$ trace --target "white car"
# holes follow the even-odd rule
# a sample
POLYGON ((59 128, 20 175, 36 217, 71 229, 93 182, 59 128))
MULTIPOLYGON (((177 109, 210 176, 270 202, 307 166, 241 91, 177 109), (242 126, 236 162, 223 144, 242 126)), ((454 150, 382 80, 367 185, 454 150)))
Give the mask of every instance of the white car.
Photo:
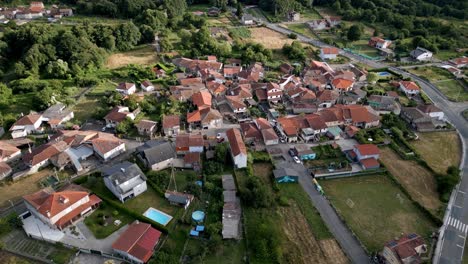
POLYGON ((295 163, 300 164, 301 163, 300 159, 296 156, 294 156, 293 159, 295 163))

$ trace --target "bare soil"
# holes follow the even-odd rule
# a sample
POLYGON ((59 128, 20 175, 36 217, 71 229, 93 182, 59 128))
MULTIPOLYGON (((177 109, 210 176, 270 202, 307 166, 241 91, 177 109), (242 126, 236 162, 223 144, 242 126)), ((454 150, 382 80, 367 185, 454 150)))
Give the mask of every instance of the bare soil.
POLYGON ((158 58, 154 49, 152 46, 146 46, 142 48, 122 53, 116 53, 108 57, 106 64, 106 67, 112 69, 123 67, 130 64, 149 65, 157 62, 158 58))
POLYGON ((408 191, 412 198, 419 202, 423 206, 429 210, 435 212, 440 208, 442 204, 439 199, 434 175, 428 170, 413 161, 403 160, 390 148, 385 148, 381 150, 381 160, 389 171, 400 183, 408 191))
POLYGON ((258 27, 254 28, 250 28, 251 34, 251 40, 254 42, 259 43, 270 49, 281 49, 284 45, 285 44, 290 44, 294 41, 293 40, 284 35, 277 32, 264 27, 258 27))
POLYGON ((321 264, 332 263, 348 263, 348 261, 343 253, 334 239, 329 239, 321 241, 317 241, 308 224, 297 205, 292 199, 289 207, 280 207, 279 212, 283 218, 283 230, 288 240, 289 248, 287 256, 289 263, 317 263, 321 264))

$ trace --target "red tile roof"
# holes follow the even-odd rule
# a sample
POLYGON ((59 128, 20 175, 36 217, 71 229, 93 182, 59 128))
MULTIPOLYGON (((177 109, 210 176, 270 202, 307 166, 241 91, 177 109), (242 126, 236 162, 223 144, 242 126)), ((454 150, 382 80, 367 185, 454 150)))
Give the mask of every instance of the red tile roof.
POLYGON ((12 127, 17 126, 33 125, 35 123, 41 118, 42 118, 42 115, 36 114, 30 114, 25 116, 24 116, 20 118, 20 119, 16 121, 12 127))
POLYGON ((142 129, 146 129, 148 130, 154 127, 157 123, 155 121, 147 120, 140 120, 136 125, 137 128, 142 129))
POLYGON ((186 153, 184 157, 184 163, 188 164, 199 163, 200 163, 201 159, 201 154, 198 152, 189 152, 191 153, 186 153))
POLYGON ((62 227, 64 226, 70 221, 81 214, 84 211, 93 206, 102 202, 102 200, 97 196, 93 194, 89 196, 89 201, 79 206, 65 215, 61 218, 55 223, 57 226, 62 227))
POLYGON ((120 83, 117 88, 118 89, 123 90, 127 90, 133 87, 134 86, 136 85, 134 83, 130 83, 122 82, 124 83, 120 83))
POLYGON ((262 137, 262 136, 259 130, 254 123, 242 123, 241 122, 240 127, 243 133, 244 138, 247 139, 255 139, 258 141, 260 141, 262 137))
POLYGON ((378 168, 380 165, 378 161, 374 158, 366 158, 368 159, 364 159, 360 160, 361 165, 365 167, 366 168, 378 168))
POLYGON ((203 139, 202 135, 198 134, 178 134, 176 138, 176 149, 177 151, 184 150, 188 150, 190 146, 191 147, 202 147, 204 146, 203 139))
POLYGON ((112 248, 119 251, 126 252, 136 258, 143 262, 147 262, 151 257, 154 251, 154 248, 158 242, 161 236, 161 232, 151 227, 151 224, 143 223, 136 221, 129 226, 127 230, 112 244, 112 248))
POLYGON ((255 121, 260 130, 272 128, 272 127, 268 120, 264 118, 257 118, 255 121))
POLYGON ((405 89, 410 90, 418 90, 420 89, 419 86, 415 83, 411 81, 401 81, 400 83, 405 89))
POLYGON ((199 91, 201 92, 194 93, 192 96, 192 100, 193 104, 197 106, 198 108, 205 107, 211 107, 212 102, 212 98, 211 94, 207 91, 199 91))
POLYGON ((201 120, 201 115, 199 110, 195 110, 197 111, 187 113, 187 122, 189 123, 200 122, 201 120))
POLYGON ((343 90, 347 90, 353 86, 353 81, 341 78, 337 78, 332 81, 332 85, 337 89, 343 90))
POLYGON ((198 78, 189 78, 179 79, 179 83, 184 86, 195 85, 201 85, 203 82, 201 78, 197 77, 198 78))
POLYGON ((3 141, 0 141, 0 160, 7 159, 20 150, 16 147, 15 146, 3 141))
POLYGON ((235 156, 242 154, 246 155, 247 154, 247 150, 239 130, 235 128, 232 128, 228 130, 227 129, 226 133, 231 149, 232 154, 235 156))
POLYGON ((323 55, 324 54, 339 54, 339 49, 332 47, 325 47, 327 48, 322 48, 323 55))
POLYGON ((355 147, 359 152, 360 154, 364 156, 371 155, 379 155, 380 153, 380 151, 376 145, 372 144, 359 144, 361 145, 356 145, 355 147))
POLYGON ((163 121, 162 122, 163 128, 171 128, 176 126, 180 126, 180 117, 177 115, 168 115, 163 117, 163 121))
POLYGON ((232 106, 233 108, 237 109, 246 108, 246 106, 245 104, 239 96, 226 96, 226 98, 232 106))

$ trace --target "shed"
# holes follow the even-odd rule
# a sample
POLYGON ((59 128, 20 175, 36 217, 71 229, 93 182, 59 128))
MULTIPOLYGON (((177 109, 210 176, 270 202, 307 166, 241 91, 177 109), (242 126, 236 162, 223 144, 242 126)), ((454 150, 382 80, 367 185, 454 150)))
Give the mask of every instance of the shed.
POLYGON ((281 183, 287 183, 298 182, 299 176, 299 175, 295 170, 288 168, 280 168, 273 171, 273 172, 276 182, 281 183))

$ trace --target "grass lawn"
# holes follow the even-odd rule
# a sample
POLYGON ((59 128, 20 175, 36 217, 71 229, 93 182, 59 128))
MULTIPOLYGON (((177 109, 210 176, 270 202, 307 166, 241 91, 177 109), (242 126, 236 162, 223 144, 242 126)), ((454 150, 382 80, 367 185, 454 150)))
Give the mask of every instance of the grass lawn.
POLYGON ((116 216, 113 215, 113 212, 117 210, 110 205, 103 202, 99 208, 84 220, 84 222, 86 225, 92 232, 97 239, 102 239, 107 237, 119 229, 124 225, 129 223, 133 221, 133 219, 125 214, 124 213, 120 213, 116 216), (103 219, 103 215, 104 216, 110 217, 106 226, 100 223, 101 219, 103 219), (117 226, 113 224, 114 220, 119 219, 122 223, 121 225, 117 226))
POLYGON ((381 151, 381 160, 389 171, 409 193, 413 199, 432 212, 437 216, 443 204, 440 201, 436 183, 434 175, 430 171, 416 163, 415 161, 405 160, 401 159, 391 148, 383 148, 381 151))
POLYGON ((446 95, 448 99, 459 102, 462 101, 468 101, 468 93, 461 85, 458 81, 451 79, 453 80, 446 80, 433 83, 438 87, 440 91, 446 95))
POLYGON ((63 247, 56 247, 54 251, 49 256, 50 259, 55 263, 60 263, 65 264, 70 262, 71 257, 75 254, 74 250, 71 250, 67 248, 63 247))
POLYGON ((320 19, 323 17, 314 9, 307 9, 300 13, 301 20, 305 20, 306 21, 316 19, 320 19))
POLYGON ((302 23, 300 24, 287 24, 287 28, 297 33, 305 36, 310 38, 314 38, 315 39, 316 37, 307 25, 308 24, 302 23))
MULTIPOLYGON (((216 264, 220 263, 233 264, 237 264, 244 263, 243 259, 245 255, 245 250, 246 252, 244 241, 223 240, 222 245, 217 249, 215 254, 210 254, 205 257, 203 263, 208 264, 216 264)), ((194 241, 190 240, 190 244, 194 241)), ((196 239, 194 243, 197 243, 196 239)))
POLYGON ((378 57, 380 56, 377 49, 369 46, 368 44, 368 40, 367 39, 363 39, 363 40, 356 41, 351 44, 351 49, 352 47, 353 51, 358 53, 364 55, 372 57, 378 57))
POLYGON ((453 75, 451 73, 444 69, 438 67, 432 66, 428 66, 430 67, 417 67, 409 69, 407 70, 410 72, 425 78, 432 82, 438 81, 442 80, 453 79, 453 75))
POLYGON ((13 114, 17 115, 22 113, 26 115, 30 112, 34 95, 34 93, 27 93, 23 94, 15 94, 13 97, 15 101, 6 108, 1 110, 2 114, 13 114))
POLYGON ((115 53, 108 57, 106 63, 106 67, 112 69, 119 68, 125 66, 129 64, 148 65, 154 64, 158 61, 158 57, 154 48, 150 45, 141 45, 132 50, 124 52, 119 53, 115 53))
POLYGON ((372 252, 380 251, 385 243, 399 236, 403 233, 417 233, 423 237, 429 242, 428 237, 437 227, 417 208, 389 178, 383 175, 374 175, 343 179, 322 181, 320 182, 330 200, 349 226, 371 253, 372 252))
POLYGON ((429 133, 418 133, 419 140, 410 142, 416 149, 416 150, 432 169, 438 173, 446 173, 447 168, 450 166, 454 166, 458 167, 461 159, 461 143, 457 133, 455 132, 431 132, 429 133))
POLYGON ((100 106, 101 104, 99 98, 95 97, 90 97, 86 96, 81 99, 75 104, 73 108, 74 114, 74 119, 80 122, 80 123, 84 123, 87 120, 92 118, 94 113, 94 110, 100 106))

